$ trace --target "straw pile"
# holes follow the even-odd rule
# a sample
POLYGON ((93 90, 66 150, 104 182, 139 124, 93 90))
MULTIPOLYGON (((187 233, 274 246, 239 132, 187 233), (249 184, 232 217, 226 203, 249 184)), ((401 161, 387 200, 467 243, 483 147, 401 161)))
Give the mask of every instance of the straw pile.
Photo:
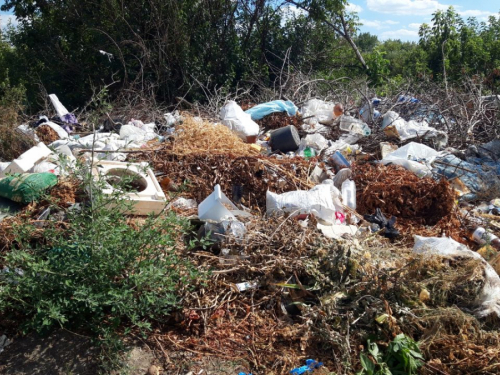
POLYGON ((216 124, 206 121, 197 121, 192 117, 186 117, 182 125, 178 126, 177 128, 172 150, 177 155, 185 155, 195 153, 213 154, 228 153, 241 156, 256 154, 256 152, 250 145, 243 142, 237 135, 224 125, 220 124, 216 124))

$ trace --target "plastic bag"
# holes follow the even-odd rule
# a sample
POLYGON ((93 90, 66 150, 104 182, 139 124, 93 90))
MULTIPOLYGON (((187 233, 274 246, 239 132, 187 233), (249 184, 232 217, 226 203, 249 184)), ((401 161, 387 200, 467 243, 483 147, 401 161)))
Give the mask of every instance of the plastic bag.
POLYGON ((311 125, 317 122, 322 124, 331 125, 336 117, 335 117, 333 112, 335 104, 332 102, 326 102, 321 100, 315 99, 310 99, 302 108, 301 112, 305 122, 311 125))
POLYGON ((486 317, 493 314, 500 318, 500 278, 491 265, 485 261, 481 255, 468 249, 465 245, 459 243, 450 238, 444 237, 428 237, 414 236, 415 242, 413 252, 420 254, 432 254, 449 257, 466 258, 471 258, 479 260, 484 268, 485 282, 483 288, 476 298, 476 303, 479 307, 475 310, 475 314, 479 317, 486 317))
POLYGON ((19 203, 29 203, 37 199, 49 188, 57 184, 57 177, 51 173, 39 173, 35 174, 24 174, 17 176, 6 177, 0 180, 0 197, 6 198, 19 203))
POLYGON ((393 111, 389 111, 383 116, 382 129, 393 127, 397 131, 399 138, 403 141, 420 136, 425 136, 425 138, 436 138, 436 139, 442 148, 447 144, 448 140, 447 134, 429 126, 426 120, 419 121, 413 120, 407 121, 400 117, 399 114, 393 111))
POLYGON ((404 146, 389 154, 384 159, 380 160, 383 165, 392 164, 400 165, 416 174, 420 178, 426 177, 432 175, 430 164, 441 154, 430 147, 418 143, 412 142, 404 146))
POLYGON ((327 148, 328 146, 328 142, 325 137, 320 134, 309 134, 305 137, 301 141, 300 149, 302 150, 306 148, 307 147, 311 147, 318 151, 320 151, 327 148))
POLYGON ((154 139, 159 136, 153 131, 148 128, 145 130, 137 127, 133 125, 123 125, 120 129, 120 138, 128 143, 132 142, 143 143, 154 139))
POLYGON ((287 112, 288 116, 295 116, 297 112, 298 108, 290 101, 277 100, 269 102, 260 104, 253 107, 244 112, 251 115, 252 120, 259 120, 268 115, 273 113, 280 112, 287 112))
POLYGON ((198 207, 198 206, 197 202, 193 199, 188 199, 180 197, 176 200, 171 203, 170 202, 169 208, 175 208, 183 210, 194 209, 198 207))
POLYGON ((67 139, 69 136, 68 132, 62 128, 62 127, 55 123, 54 122, 48 121, 49 122, 44 122, 43 125, 46 125, 53 129, 56 132, 60 139, 67 139))
POLYGON ((305 214, 312 214, 328 223, 334 223, 336 209, 332 197, 332 191, 333 185, 325 184, 321 184, 308 191, 302 191, 300 190, 279 194, 267 191, 266 196, 266 210, 267 214, 271 214, 281 212, 293 213, 294 215, 305 214))
POLYGON ((221 122, 227 127, 237 134, 241 138, 246 141, 246 136, 253 136, 258 135, 260 129, 258 124, 253 121, 250 114, 244 112, 238 104, 234 101, 229 101, 220 111, 221 122))

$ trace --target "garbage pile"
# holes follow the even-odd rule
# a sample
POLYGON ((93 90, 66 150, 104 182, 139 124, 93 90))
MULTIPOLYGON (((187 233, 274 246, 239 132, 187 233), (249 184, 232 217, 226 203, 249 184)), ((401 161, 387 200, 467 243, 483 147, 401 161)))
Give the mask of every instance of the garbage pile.
MULTIPOLYGON (((49 95, 58 116, 51 119, 43 115, 35 125, 20 125, 18 129, 38 143, 12 161, 0 163, 0 203, 25 205, 40 199, 46 192, 71 206, 85 200, 85 187, 77 187, 68 183, 78 163, 82 162, 98 180, 104 177, 108 184, 104 190, 110 194, 116 189, 112 181, 136 175, 137 179, 125 196, 133 203, 127 214, 136 216, 174 211, 192 220, 198 239, 208 237, 212 245, 193 254, 200 267, 210 268, 215 276, 201 289, 186 298, 184 316, 180 317, 179 329, 166 333, 162 344, 217 355, 247 356, 248 341, 252 341, 252 369, 280 358, 280 370, 296 368, 291 373, 315 372, 323 366, 343 372, 330 353, 342 361, 350 353, 359 353, 368 332, 385 332, 386 337, 425 331, 414 318, 428 307, 447 309, 454 305, 479 319, 500 319, 500 254, 500 241, 494 232, 500 233, 500 141, 496 139, 461 151, 447 146, 446 118, 415 97, 402 95, 391 106, 388 98, 373 98, 349 112, 347 104, 313 99, 301 104, 280 100, 241 107, 231 100, 221 108, 217 124, 185 113, 167 113, 163 123, 151 123, 132 118, 126 123, 108 119, 87 135, 74 134, 79 122, 53 95, 49 95), (461 280, 471 298, 461 299, 448 290, 446 298, 439 298, 439 275, 456 270, 455 281, 461 280), (414 262, 436 271, 432 281, 413 269, 414 262), (364 147, 370 139, 376 139, 378 149, 364 147), (413 291, 398 283, 398 278, 415 286, 413 291), (474 280, 459 270, 474 270, 474 280), (342 336, 351 330, 351 342, 344 342, 342 336), (404 104, 414 109, 409 117, 404 104), (325 344, 332 351, 325 357, 325 344), (324 341, 316 339, 323 335, 330 337, 324 341), (216 349, 226 340, 224 350, 216 349), (287 352, 291 344, 298 350, 287 352)), ((449 367, 436 362, 431 365, 448 372, 449 367)))

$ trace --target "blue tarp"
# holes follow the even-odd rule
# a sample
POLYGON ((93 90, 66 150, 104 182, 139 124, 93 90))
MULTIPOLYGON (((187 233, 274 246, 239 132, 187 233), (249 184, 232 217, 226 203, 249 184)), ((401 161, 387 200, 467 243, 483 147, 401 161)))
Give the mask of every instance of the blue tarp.
POLYGON ((260 104, 245 111, 247 113, 251 115, 252 120, 259 120, 268 115, 273 113, 280 112, 287 112, 288 116, 295 116, 297 112, 298 108, 290 101, 277 100, 269 102, 260 104))

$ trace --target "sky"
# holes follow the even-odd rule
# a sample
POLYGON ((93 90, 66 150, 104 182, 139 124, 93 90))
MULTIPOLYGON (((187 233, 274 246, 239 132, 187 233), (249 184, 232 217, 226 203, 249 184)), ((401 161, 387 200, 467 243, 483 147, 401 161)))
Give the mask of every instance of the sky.
MULTIPOLYGON (((451 5, 464 19, 472 16, 476 17, 480 21, 487 20, 488 16, 492 15, 499 16, 500 8, 500 0, 476 0, 472 1, 468 0, 351 0, 347 10, 356 12, 362 24, 360 27, 360 32, 368 32, 378 36, 380 40, 395 39, 399 39, 403 41, 418 41, 418 32, 419 28, 422 23, 430 23, 432 18, 432 13, 439 9, 445 10, 451 5)), ((16 21, 15 17, 11 14, 0 12, 0 28, 5 27, 10 19, 15 26, 16 21)), ((4 4, 1 0, 0 4, 4 4)))
POLYGON ((500 8, 500 0, 476 0, 472 1, 462 0, 350 0, 349 10, 357 12, 360 22, 364 25, 360 27, 360 32, 368 32, 378 36, 379 40, 395 39, 399 39, 403 41, 418 41, 418 32, 419 28, 422 23, 431 23, 432 15, 436 10, 446 10, 449 6, 453 6, 456 11, 465 19, 472 16, 477 18, 480 21, 486 21, 490 15, 499 16, 500 8))

